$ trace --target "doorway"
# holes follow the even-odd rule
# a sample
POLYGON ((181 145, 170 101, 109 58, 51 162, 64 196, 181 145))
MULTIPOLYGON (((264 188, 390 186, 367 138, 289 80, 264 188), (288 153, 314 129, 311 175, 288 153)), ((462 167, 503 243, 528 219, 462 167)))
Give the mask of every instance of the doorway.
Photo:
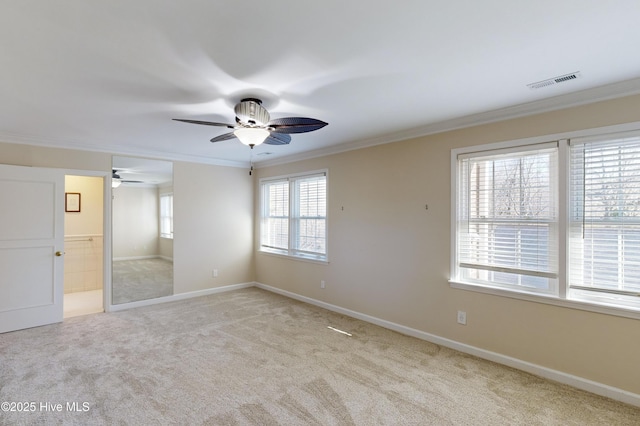
POLYGON ((104 177, 73 175, 65 175, 64 251, 64 296, 63 305, 65 318, 94 313, 104 312, 104 230, 104 177))

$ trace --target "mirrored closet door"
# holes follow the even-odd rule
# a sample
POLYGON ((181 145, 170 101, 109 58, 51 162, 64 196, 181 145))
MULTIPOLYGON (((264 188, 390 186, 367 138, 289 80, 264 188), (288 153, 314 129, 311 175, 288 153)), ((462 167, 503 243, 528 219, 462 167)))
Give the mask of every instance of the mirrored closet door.
POLYGON ((112 167, 112 301, 113 305, 173 295, 173 169, 172 162, 131 157, 113 156, 112 167))

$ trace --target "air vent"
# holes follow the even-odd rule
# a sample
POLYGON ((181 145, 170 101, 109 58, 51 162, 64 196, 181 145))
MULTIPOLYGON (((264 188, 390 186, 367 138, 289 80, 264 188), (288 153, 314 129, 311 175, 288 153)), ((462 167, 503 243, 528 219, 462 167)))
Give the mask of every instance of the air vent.
POLYGON ((576 72, 572 73, 559 76, 549 79, 533 83, 527 84, 530 89, 539 89, 577 79, 577 78, 581 77, 580 72, 576 72))

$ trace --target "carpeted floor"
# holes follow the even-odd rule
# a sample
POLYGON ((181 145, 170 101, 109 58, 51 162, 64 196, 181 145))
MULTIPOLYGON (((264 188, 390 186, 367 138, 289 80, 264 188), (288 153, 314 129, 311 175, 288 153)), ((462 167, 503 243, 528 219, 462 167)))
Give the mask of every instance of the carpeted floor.
POLYGON ((147 259, 125 260, 112 261, 112 295, 113 305, 118 304, 150 299, 172 295, 173 293, 173 262, 160 258, 149 258, 147 259))
POLYGON ((638 425, 640 409, 619 403, 524 373, 255 288, 250 288, 216 295, 111 313, 72 318, 63 323, 0 335, 0 401, 20 403, 35 402, 33 412, 0 412, 0 424, 72 424, 297 425, 638 425), (347 335, 327 327, 351 333, 347 335))

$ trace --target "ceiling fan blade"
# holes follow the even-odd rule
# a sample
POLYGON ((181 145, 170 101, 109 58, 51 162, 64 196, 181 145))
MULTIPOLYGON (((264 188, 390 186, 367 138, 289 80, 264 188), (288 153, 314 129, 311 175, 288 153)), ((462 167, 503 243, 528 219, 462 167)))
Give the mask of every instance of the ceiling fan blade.
POLYGON ((232 132, 231 132, 213 138, 209 141, 213 143, 227 140, 231 139, 236 138, 236 135, 232 132))
POLYGON ((204 125, 215 126, 231 128, 234 128, 234 126, 229 124, 224 123, 212 122, 195 120, 179 119, 173 119, 171 120, 177 121, 194 124, 204 125))
POLYGON ((291 140, 291 136, 288 135, 288 134, 284 134, 272 133, 265 139, 264 144, 273 145, 284 145, 289 144, 291 140))
POLYGON ((273 128, 273 132, 289 134, 294 133, 303 133, 317 130, 327 125, 328 123, 316 119, 304 117, 286 117, 272 120, 266 125, 273 128))

